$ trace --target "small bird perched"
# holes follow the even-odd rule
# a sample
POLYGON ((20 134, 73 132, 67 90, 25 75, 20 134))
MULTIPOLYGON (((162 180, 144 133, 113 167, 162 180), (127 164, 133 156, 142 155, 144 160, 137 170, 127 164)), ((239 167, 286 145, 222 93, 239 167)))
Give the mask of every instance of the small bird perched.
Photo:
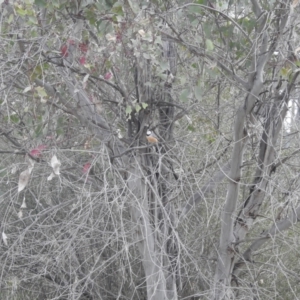
POLYGON ((153 131, 148 130, 147 133, 146 137, 149 143, 155 144, 158 143, 158 139, 156 138, 152 132, 153 131))

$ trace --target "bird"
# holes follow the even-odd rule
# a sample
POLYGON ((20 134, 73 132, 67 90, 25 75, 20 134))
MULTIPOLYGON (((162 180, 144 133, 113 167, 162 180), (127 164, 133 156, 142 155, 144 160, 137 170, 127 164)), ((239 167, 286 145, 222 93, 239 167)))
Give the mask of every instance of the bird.
POLYGON ((154 144, 158 143, 158 140, 152 132, 153 131, 148 130, 147 133, 146 137, 149 143, 154 144))

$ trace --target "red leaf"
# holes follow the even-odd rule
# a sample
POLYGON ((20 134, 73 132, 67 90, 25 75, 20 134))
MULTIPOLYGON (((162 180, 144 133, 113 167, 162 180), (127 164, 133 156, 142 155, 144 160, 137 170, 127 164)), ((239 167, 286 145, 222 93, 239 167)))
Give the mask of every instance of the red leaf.
POLYGON ((43 144, 40 145, 36 148, 40 150, 42 150, 40 151, 47 149, 47 146, 43 144))
POLYGON ((80 56, 79 63, 82 65, 86 64, 86 59, 83 55, 81 58, 80 56))
POLYGON ((68 46, 65 44, 61 47, 60 51, 61 49, 61 53, 62 57, 68 57, 68 46))
POLYGON ((31 156, 36 157, 40 157, 41 153, 38 149, 34 149, 29 152, 31 156))
POLYGON ((112 77, 112 73, 108 72, 104 75, 104 79, 106 80, 110 80, 112 77))
POLYGON ((66 42, 70 45, 75 45, 75 41, 71 39, 70 39, 66 42))
POLYGON ((90 162, 86 163, 83 167, 83 170, 82 170, 84 174, 88 174, 91 168, 91 163, 90 162))
POLYGON ((87 53, 88 49, 88 45, 84 43, 79 43, 78 48, 79 46, 80 51, 83 53, 87 53))
POLYGON ((43 145, 40 145, 30 151, 29 154, 34 157, 37 158, 41 157, 42 153, 42 151, 46 149, 47 147, 48 146, 41 144, 43 145))
POLYGON ((122 40, 122 35, 119 31, 116 35, 116 40, 117 42, 121 42, 122 40))

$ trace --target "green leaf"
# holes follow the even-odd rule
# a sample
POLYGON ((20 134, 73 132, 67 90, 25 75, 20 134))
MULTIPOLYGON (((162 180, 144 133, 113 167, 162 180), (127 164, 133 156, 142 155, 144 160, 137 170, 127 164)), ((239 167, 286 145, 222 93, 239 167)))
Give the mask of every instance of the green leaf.
POLYGON ((204 22, 202 26, 203 27, 203 31, 204 31, 206 37, 210 37, 212 34, 212 24, 209 22, 204 22))
POLYGON ((280 75, 286 78, 292 73, 292 69, 287 67, 283 67, 280 71, 280 75))
POLYGON ((7 22, 9 24, 11 24, 14 19, 14 15, 12 14, 10 14, 8 19, 7 22))
POLYGON ((212 67, 214 68, 207 68, 206 70, 208 75, 209 74, 212 78, 216 78, 219 74, 220 73, 218 68, 216 67, 212 67))
MULTIPOLYGON (((111 9, 111 7, 118 1, 114 0, 104 0, 106 1, 101 1, 99 2, 104 2, 104 9, 111 9)), ((100 10, 103 11, 103 8, 100 10)))
POLYGON ((10 115, 10 120, 15 123, 18 123, 19 121, 19 117, 16 115, 10 115))
POLYGON ((143 109, 146 109, 148 106, 148 104, 143 102, 141 104, 143 109))
POLYGON ((6 169, 2 169, 0 172, 0 177, 4 177, 8 174, 7 173, 6 169))
POLYGON ((195 127, 191 126, 193 125, 188 125, 187 129, 192 132, 195 132, 195 127))
POLYGON ((36 5, 40 7, 46 7, 47 3, 45 0, 35 0, 34 3, 36 5))
POLYGON ((160 64, 161 72, 168 70, 169 70, 169 62, 167 61, 161 61, 160 64))
POLYGON ((59 135, 60 135, 64 133, 64 129, 65 119, 66 118, 60 117, 57 119, 56 134, 59 135))
POLYGON ((146 59, 150 59, 151 58, 149 54, 145 53, 143 53, 143 57, 146 59))
POLYGON ((213 43, 210 39, 206 39, 206 50, 211 51, 215 48, 214 47, 213 43))
POLYGON ((113 5, 112 12, 118 15, 122 16, 124 15, 123 10, 122 4, 119 2, 117 2, 113 5))
POLYGON ((189 89, 184 89, 180 95, 179 97, 181 101, 186 102, 187 102, 188 98, 188 97, 190 94, 190 93, 189 89))
POLYGON ((127 107, 126 105, 126 109, 125 112, 128 120, 129 119, 130 121, 131 118, 132 108, 129 104, 127 107))
POLYGON ((108 69, 110 69, 112 66, 112 62, 109 60, 108 59, 105 63, 105 67, 108 69))
POLYGON ((40 136, 42 133, 43 127, 41 124, 36 127, 35 132, 36 137, 40 136))
POLYGON ((139 10, 139 6, 137 1, 133 0, 127 0, 130 7, 135 14, 138 14, 139 10))
POLYGON ((215 142, 216 139, 214 133, 210 134, 205 134, 204 137, 210 145, 211 144, 214 142, 215 142))
POLYGON ((28 13, 28 11, 21 8, 17 8, 16 11, 18 15, 22 16, 26 16, 28 13))
POLYGON ((60 9, 63 9, 65 5, 65 4, 60 5, 59 1, 55 0, 54 2, 53 0, 53 7, 60 9))
POLYGON ((32 24, 37 25, 38 23, 36 18, 32 16, 29 16, 28 19, 30 22, 28 23, 32 24))
POLYGON ((90 23, 92 25, 96 25, 97 19, 96 15, 93 9, 88 9, 85 14, 86 18, 90 23))
POLYGON ((36 87, 35 89, 40 97, 42 98, 47 96, 47 94, 44 88, 42 87, 36 87))
POLYGON ((197 87, 196 85, 194 92, 195 92, 195 96, 197 100, 201 100, 202 96, 202 87, 198 85, 197 87))
POLYGON ((193 6, 189 6, 187 10, 189 13, 196 14, 201 13, 203 12, 203 8, 201 6, 195 5, 191 5, 193 6))
POLYGON ((179 78, 181 86, 182 84, 183 86, 186 82, 186 77, 183 76, 179 78))
POLYGON ((236 21, 244 27, 242 28, 246 28, 246 31, 250 34, 251 32, 255 27, 257 21, 255 20, 257 19, 249 19, 248 17, 244 17, 246 18, 239 19, 236 21))
POLYGON ((138 104, 135 105, 136 112, 139 112, 140 111, 142 107, 138 104))

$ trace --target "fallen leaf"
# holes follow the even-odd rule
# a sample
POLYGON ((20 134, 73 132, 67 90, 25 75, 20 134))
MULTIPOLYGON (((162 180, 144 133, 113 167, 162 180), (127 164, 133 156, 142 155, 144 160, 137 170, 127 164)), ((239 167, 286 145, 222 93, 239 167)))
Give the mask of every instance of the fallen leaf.
POLYGON ((6 234, 4 233, 6 232, 2 232, 2 239, 5 245, 8 246, 7 238, 8 238, 6 234))
POLYGON ((61 48, 60 50, 61 52, 62 57, 68 57, 68 47, 65 43, 61 48))
POLYGON ((88 174, 90 170, 91 166, 91 163, 90 162, 86 163, 83 167, 83 172, 84 174, 88 174))
POLYGON ((22 208, 27 208, 26 201, 25 203, 25 198, 24 196, 23 201, 21 207, 22 208))
POLYGON ((146 35, 144 30, 142 29, 137 32, 143 37, 145 37, 145 35, 146 35))
POLYGON ((108 33, 109 34, 105 34, 107 35, 105 36, 108 41, 114 41, 115 43, 116 39, 116 36, 108 33))
POLYGON ((18 188, 18 192, 21 192, 27 185, 28 184, 31 172, 31 170, 33 169, 29 168, 28 169, 20 173, 19 177, 18 188))
POLYGON ((51 181, 55 176, 56 175, 52 172, 47 178, 48 181, 51 181))
POLYGON ((107 72, 104 76, 105 81, 106 80, 110 80, 112 77, 113 76, 111 72, 107 72))
POLYGON ((34 157, 37 158, 41 157, 42 151, 46 149, 48 147, 45 145, 40 145, 30 151, 29 154, 34 157))
POLYGON ((53 169, 54 174, 56 175, 60 175, 60 170, 61 162, 58 160, 56 155, 54 155, 51 159, 51 166, 53 169))
POLYGON ((78 48, 79 46, 80 51, 83 53, 87 53, 88 49, 88 45, 84 43, 79 43, 78 48))
POLYGON ((15 165, 12 167, 11 174, 15 174, 17 171, 17 166, 15 165))
POLYGON ((23 93, 25 93, 31 90, 32 88, 32 86, 30 86, 26 87, 23 91, 23 93))
POLYGON ((88 74, 86 75, 85 75, 83 79, 83 83, 87 82, 90 75, 88 74))
POLYGON ((86 63, 86 59, 83 55, 81 58, 80 56, 79 62, 81 65, 85 65, 86 63))
POLYGON ((30 174, 34 166, 35 162, 36 161, 32 160, 29 156, 26 156, 26 160, 29 170, 30 168, 30 174))

